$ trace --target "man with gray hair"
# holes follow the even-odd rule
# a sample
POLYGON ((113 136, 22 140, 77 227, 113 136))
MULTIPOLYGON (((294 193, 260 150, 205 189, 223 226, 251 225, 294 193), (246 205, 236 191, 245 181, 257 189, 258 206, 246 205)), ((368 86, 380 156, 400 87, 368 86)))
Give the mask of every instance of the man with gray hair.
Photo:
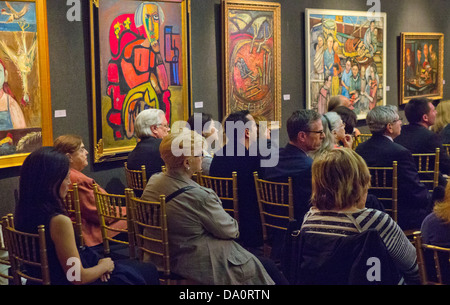
POLYGON ((394 161, 398 161, 398 222, 402 230, 419 229, 423 220, 431 211, 431 196, 428 190, 424 184, 420 182, 416 166, 414 160, 410 151, 402 146, 393 141, 401 132, 402 121, 395 106, 389 105, 385 106, 378 106, 371 110, 366 117, 366 121, 372 134, 371 138, 365 142, 358 145, 356 152, 363 157, 369 167, 391 167, 394 161))
POLYGON ((135 148, 129 153, 127 163, 128 168, 134 170, 140 170, 141 166, 145 164, 147 180, 155 173, 162 171, 162 166, 165 164, 160 155, 159 148, 162 138, 166 136, 170 130, 165 114, 161 109, 145 109, 138 114, 135 120, 135 125, 134 125, 136 137, 140 139, 135 148))

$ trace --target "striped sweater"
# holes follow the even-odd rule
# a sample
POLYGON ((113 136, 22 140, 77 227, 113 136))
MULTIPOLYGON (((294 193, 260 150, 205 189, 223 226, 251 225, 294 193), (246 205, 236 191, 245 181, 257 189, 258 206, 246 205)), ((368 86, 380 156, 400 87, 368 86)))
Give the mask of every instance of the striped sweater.
POLYGON ((320 211, 312 206, 305 216, 301 229, 302 233, 306 232, 310 233, 334 235, 335 236, 346 236, 355 235, 370 229, 374 229, 378 231, 382 240, 386 246, 389 253, 398 269, 403 273, 405 280, 409 283, 419 283, 419 277, 415 247, 407 238, 400 227, 397 224, 389 215, 381 211, 369 208, 365 208, 355 212, 320 211))

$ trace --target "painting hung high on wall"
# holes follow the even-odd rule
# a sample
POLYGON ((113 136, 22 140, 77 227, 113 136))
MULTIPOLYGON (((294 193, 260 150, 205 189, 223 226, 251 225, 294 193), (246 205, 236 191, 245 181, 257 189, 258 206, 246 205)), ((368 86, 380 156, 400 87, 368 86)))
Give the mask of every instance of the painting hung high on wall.
POLYGON ((399 98, 399 104, 406 104, 410 99, 418 97, 425 97, 429 99, 441 99, 443 96, 443 72, 444 50, 444 34, 438 33, 404 33, 401 33, 401 50, 399 98))
POLYGON ((91 35, 93 98, 93 118, 94 162, 101 162, 126 158, 127 153, 135 147, 137 141, 134 131, 134 120, 143 109, 154 108, 163 110, 170 125, 178 121, 186 121, 189 115, 188 101, 187 60, 187 38, 186 22, 187 12, 185 0, 144 1, 98 0, 91 0, 91 35))
POLYGON ((46 0, 26 1, 13 1, 0 1, 0 136, 0 168, 21 165, 28 154, 43 145, 52 145, 52 129, 50 91, 46 7, 46 0))
POLYGON ((280 30, 280 3, 245 1, 234 1, 224 0, 222 4, 223 16, 223 32, 224 54, 223 62, 224 66, 224 90, 223 99, 225 116, 232 112, 239 110, 249 110, 252 114, 265 117, 269 121, 281 122, 281 71, 280 30))
POLYGON ((367 12, 313 9, 306 9, 306 88, 307 94, 306 101, 308 109, 313 109, 322 114, 327 112, 328 102, 332 96, 342 95, 348 98, 352 108, 357 115, 357 119, 364 119, 369 111, 377 106, 386 104, 386 13, 378 13, 374 18, 367 12))

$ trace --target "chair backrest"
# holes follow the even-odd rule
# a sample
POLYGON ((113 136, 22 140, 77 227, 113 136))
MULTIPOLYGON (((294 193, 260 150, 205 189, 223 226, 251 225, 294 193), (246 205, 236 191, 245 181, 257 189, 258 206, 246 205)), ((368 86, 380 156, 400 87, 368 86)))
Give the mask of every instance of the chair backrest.
POLYGON ((392 167, 368 167, 371 175, 371 185, 368 191, 373 194, 382 202, 385 207, 386 212, 388 212, 394 221, 398 222, 398 176, 397 161, 393 161, 392 167))
POLYGON ((147 182, 146 172, 146 168, 145 165, 142 165, 140 170, 134 170, 128 169, 127 164, 127 162, 124 162, 125 175, 127 184, 127 187, 132 189, 136 191, 142 191, 145 189, 147 182))
MULTIPOLYGON (((104 249, 104 253, 107 257, 111 252, 109 241, 129 245, 129 257, 135 259, 134 238, 134 230, 131 218, 128 212, 129 208, 127 204, 126 196, 118 194, 111 194, 99 192, 97 185, 94 185, 94 193, 95 201, 98 213, 102 236, 104 249), (109 236, 108 232, 128 233, 128 241, 119 240, 109 236), (108 224, 114 221, 119 221, 121 220, 127 222, 127 229, 122 229, 114 228, 109 225, 108 224)), ((132 189, 128 188, 126 190, 134 191, 132 189)))
POLYGON ((373 134, 359 134, 359 135, 354 137, 352 145, 352 149, 354 150, 360 144, 366 141, 373 136, 371 135, 373 134))
POLYGON ((166 282, 171 278, 169 248, 165 196, 161 195, 159 201, 152 201, 144 200, 135 197, 132 191, 126 191, 126 196, 131 212, 131 216, 134 227, 135 241, 139 259, 143 261, 149 260, 157 266, 158 270, 162 275, 161 282, 166 282))
MULTIPOLYGON (((0 228, 0 278, 2 278, 8 280, 12 280, 13 278, 12 276, 8 274, 8 269, 10 268, 11 264, 9 260, 8 252, 5 239, 3 238, 2 229, 0 228)), ((1 221, 0 222, 0 227, 2 226, 1 221)))
POLYGON ((14 285, 21 285, 22 283, 21 278, 48 286, 50 282, 49 268, 46 245, 45 230, 44 225, 38 226, 38 234, 33 234, 19 231, 14 228, 14 222, 12 213, 2 218, 2 230, 9 256, 9 260, 11 264, 11 271, 14 285), (36 268, 40 269, 41 276, 28 272, 32 269, 35 270, 36 268))
POLYGON ((439 168, 440 148, 436 148, 435 153, 419 153, 411 154, 416 162, 417 169, 419 174, 420 180, 429 190, 431 192, 438 186, 439 180, 439 168))
POLYGON ((80 205, 78 189, 77 183, 73 183, 72 188, 68 192, 66 196, 63 201, 65 205, 67 211, 71 219, 74 226, 75 236, 78 247, 83 247, 84 243, 82 231, 82 225, 80 205))
POLYGON ((450 144, 444 144, 446 143, 442 144, 443 146, 444 152, 448 155, 446 156, 450 156, 450 144))
POLYGON ((215 191, 215 192, 221 200, 224 210, 228 212, 234 219, 239 222, 239 214, 238 195, 237 176, 237 172, 232 172, 232 178, 224 177, 218 177, 203 175, 200 171, 197 175, 198 183, 202 186, 209 188, 215 191))
POLYGON ((292 178, 288 177, 288 182, 276 182, 260 179, 257 172, 254 172, 254 179, 258 202, 262 226, 264 246, 264 256, 269 257, 270 255, 272 245, 271 240, 272 235, 274 232, 285 231, 287 230, 290 222, 294 221, 293 191, 292 178))
POLYGON ((446 248, 423 243, 421 233, 422 232, 418 231, 414 233, 414 244, 416 248, 419 271, 421 282, 424 285, 440 285, 444 284, 446 285, 450 284, 450 248, 446 248))

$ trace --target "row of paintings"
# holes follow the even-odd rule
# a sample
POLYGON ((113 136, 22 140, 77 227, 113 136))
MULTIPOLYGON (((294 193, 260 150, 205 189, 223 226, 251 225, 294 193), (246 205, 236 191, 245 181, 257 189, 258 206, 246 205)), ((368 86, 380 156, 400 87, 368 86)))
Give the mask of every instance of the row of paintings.
MULTIPOLYGON (((154 1, 90 0, 93 135, 94 161, 99 162, 122 159, 135 147, 134 119, 141 110, 149 108, 159 108, 165 111, 169 124, 188 119, 190 110, 188 16, 189 0, 166 0, 154 1)), ((30 151, 41 145, 51 145, 52 135, 46 14, 46 0, 0 0, 0 168, 19 165, 30 151)), ((366 12, 313 9, 305 9, 306 48, 306 108, 325 113, 329 97, 342 94, 349 98, 359 119, 364 119, 369 109, 386 103, 386 13, 380 13, 372 17, 366 12)), ((273 2, 222 0, 223 44, 223 97, 224 115, 240 109, 247 109, 272 121, 281 122, 281 4, 273 2)), ((443 34, 431 33, 401 33, 400 105, 414 97, 422 96, 434 99, 442 98, 443 70, 443 34)))

